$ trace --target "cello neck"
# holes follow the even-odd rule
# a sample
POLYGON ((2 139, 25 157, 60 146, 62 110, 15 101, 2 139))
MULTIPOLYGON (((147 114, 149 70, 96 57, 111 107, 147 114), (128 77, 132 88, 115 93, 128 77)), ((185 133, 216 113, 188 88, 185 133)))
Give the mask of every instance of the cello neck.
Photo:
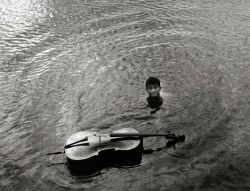
POLYGON ((110 133, 110 137, 142 137, 140 138, 147 137, 156 137, 163 136, 167 138, 173 138, 177 137, 175 135, 170 133, 164 134, 151 134, 135 133, 110 133))

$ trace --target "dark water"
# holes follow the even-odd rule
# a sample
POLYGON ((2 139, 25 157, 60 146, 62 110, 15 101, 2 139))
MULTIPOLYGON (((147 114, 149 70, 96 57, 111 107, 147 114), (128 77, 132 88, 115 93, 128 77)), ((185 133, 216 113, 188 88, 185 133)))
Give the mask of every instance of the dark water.
MULTIPOLYGON (((129 1, 125 0, 115 1, 105 0, 101 1, 85 0, 1 0, 0 5, 0 104, 0 190, 157 190, 250 190, 250 118, 250 38, 250 1, 246 0, 153 0, 129 1), (169 131, 186 135, 186 141, 175 149, 167 149, 143 155, 140 166, 133 168, 104 168, 100 175, 89 178, 72 176, 64 164, 47 167, 49 163, 64 163, 64 155, 46 156, 48 152, 61 150, 67 138, 77 131, 84 130, 109 132, 126 127, 132 127, 141 132, 156 133, 169 131), (162 91, 170 95, 171 99, 166 100, 167 110, 150 115, 149 110, 141 108, 146 104, 145 80, 150 76, 155 76, 161 79, 162 91)), ((156 149, 165 144, 165 140, 160 138, 149 138, 144 140, 145 149, 156 149)))

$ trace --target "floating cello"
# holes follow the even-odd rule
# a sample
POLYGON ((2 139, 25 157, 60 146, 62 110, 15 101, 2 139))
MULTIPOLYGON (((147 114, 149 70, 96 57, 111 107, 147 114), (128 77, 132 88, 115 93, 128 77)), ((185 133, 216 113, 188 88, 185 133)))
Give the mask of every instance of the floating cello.
POLYGON ((90 173, 99 169, 106 165, 103 164, 117 164, 121 166, 130 166, 140 163, 143 147, 143 137, 157 137, 161 136, 165 137, 168 141, 166 146, 173 146, 177 143, 183 142, 185 139, 184 135, 177 135, 169 133, 165 134, 141 134, 136 130, 132 128, 124 128, 113 132, 109 134, 102 134, 95 132, 84 131, 78 132, 72 135, 68 138, 64 147, 64 151, 67 158, 67 166, 73 171, 85 171, 86 173, 90 173))
POLYGON ((62 152, 49 153, 46 155, 65 153, 67 160, 67 165, 72 172, 83 172, 89 174, 99 170, 105 166, 107 166, 115 164, 119 166, 132 166, 140 163, 143 149, 143 137, 157 137, 164 136, 168 141, 166 145, 168 147, 173 146, 175 149, 175 144, 183 142, 185 139, 185 135, 176 135, 171 133, 163 134, 150 134, 140 133, 136 130, 132 128, 124 128, 108 134, 102 134, 97 132, 83 131, 78 132, 72 135, 67 139, 66 143, 62 152))

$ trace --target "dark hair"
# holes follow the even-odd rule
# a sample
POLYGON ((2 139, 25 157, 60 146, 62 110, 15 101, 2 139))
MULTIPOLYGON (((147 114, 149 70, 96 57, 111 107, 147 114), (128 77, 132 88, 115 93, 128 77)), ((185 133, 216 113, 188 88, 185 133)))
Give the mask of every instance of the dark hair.
POLYGON ((151 77, 147 79, 146 84, 146 89, 149 85, 153 85, 156 84, 160 86, 158 87, 162 87, 160 85, 160 80, 154 77, 151 77))

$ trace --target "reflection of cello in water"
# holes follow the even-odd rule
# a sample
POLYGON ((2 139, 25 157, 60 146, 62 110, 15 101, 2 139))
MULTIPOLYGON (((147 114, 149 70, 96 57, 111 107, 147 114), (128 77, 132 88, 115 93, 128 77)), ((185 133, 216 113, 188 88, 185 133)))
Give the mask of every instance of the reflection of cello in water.
MULTIPOLYGON (((165 134, 141 134, 136 130, 132 128, 124 128, 113 132, 109 134, 102 134, 95 132, 83 131, 76 133, 72 135, 68 138, 64 147, 64 152, 67 158, 67 165, 72 172, 77 172, 92 173, 95 171, 97 171, 106 166, 112 165, 125 166, 133 166, 140 163, 143 149, 143 137, 149 137, 164 136, 168 141, 166 146, 168 147, 173 146, 177 143, 183 142, 185 139, 185 135, 177 136, 174 134, 169 133, 165 134)), ((56 153, 48 153, 51 154, 58 154, 56 153)))

